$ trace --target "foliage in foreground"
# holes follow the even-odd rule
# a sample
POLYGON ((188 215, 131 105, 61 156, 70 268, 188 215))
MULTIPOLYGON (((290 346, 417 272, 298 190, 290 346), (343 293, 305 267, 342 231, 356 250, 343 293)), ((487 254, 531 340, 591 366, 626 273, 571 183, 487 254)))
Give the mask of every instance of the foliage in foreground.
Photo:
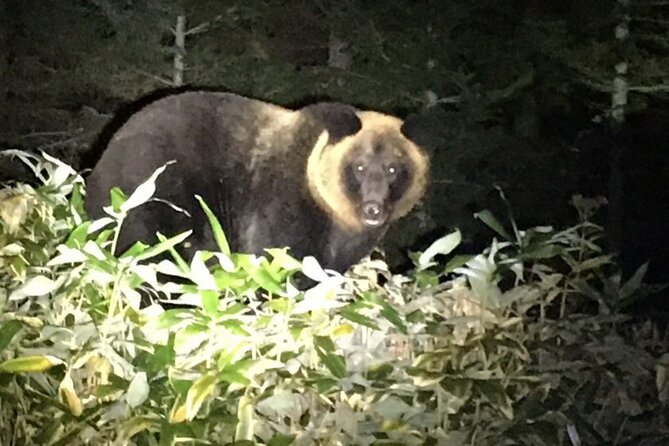
POLYGON ((408 276, 391 275, 379 260, 358 265, 347 278, 322 270, 312 258, 299 262, 280 249, 268 250, 266 257, 231 253, 216 221, 211 219, 221 252, 200 252, 187 262, 172 250, 187 234, 166 239, 154 246, 137 245, 114 257, 115 236, 126 212, 153 196, 155 175, 128 198, 114 190, 108 217, 90 223, 82 215, 82 179, 58 160, 13 152, 31 166, 43 185, 36 188, 21 184, 3 189, 0 198, 0 445, 126 444, 133 445, 209 444, 324 445, 448 445, 665 444, 669 429, 662 409, 669 396, 666 375, 669 363, 663 339, 652 324, 629 321, 619 309, 643 293, 643 266, 628 282, 603 273, 612 261, 599 247, 601 228, 589 221, 597 202, 574 198, 582 221, 568 229, 537 228, 510 233, 486 211, 478 215, 503 238, 475 257, 453 256, 445 265, 437 261, 459 244, 459 232, 448 235, 413 257, 415 268, 408 276), (300 270, 319 284, 303 293, 291 285, 300 270), (177 300, 168 305, 140 305, 156 291, 177 300), (172 260, 156 256, 172 253, 172 260))

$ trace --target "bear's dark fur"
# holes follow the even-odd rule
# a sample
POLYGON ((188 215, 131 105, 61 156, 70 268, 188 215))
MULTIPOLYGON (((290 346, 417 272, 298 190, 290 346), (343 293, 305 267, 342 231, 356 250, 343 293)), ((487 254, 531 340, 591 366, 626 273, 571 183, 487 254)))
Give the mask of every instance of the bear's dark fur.
POLYGON ((407 213, 424 193, 428 170, 428 157, 411 139, 411 129, 397 118, 336 103, 318 103, 295 111, 229 93, 190 91, 161 98, 134 113, 112 137, 87 180, 86 210, 94 218, 104 215, 101 207, 109 204, 109 190, 116 185, 129 194, 157 168, 172 160, 177 162, 169 166, 158 179, 155 197, 170 202, 187 211, 190 217, 159 201, 152 201, 130 211, 123 225, 116 251, 122 252, 137 240, 154 244, 156 231, 170 236, 190 228, 194 231, 189 240, 192 249, 217 249, 206 219, 193 195, 200 194, 220 220, 231 246, 234 251, 262 254, 264 248, 289 246, 297 259, 312 254, 327 268, 343 271, 369 253, 385 232, 389 222, 407 213))

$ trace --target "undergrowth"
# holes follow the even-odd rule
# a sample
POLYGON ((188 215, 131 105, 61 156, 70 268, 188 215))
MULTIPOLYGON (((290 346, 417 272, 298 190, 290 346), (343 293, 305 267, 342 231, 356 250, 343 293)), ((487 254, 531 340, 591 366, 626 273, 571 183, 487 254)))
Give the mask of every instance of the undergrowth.
POLYGON ((175 249, 189 234, 167 234, 155 245, 136 244, 126 252, 113 254, 119 229, 126 214, 152 197, 158 172, 129 196, 115 189, 105 218, 90 222, 83 213, 84 182, 70 167, 50 157, 11 151, 33 169, 41 185, 12 184, 0 191, 0 445, 171 445, 175 444, 296 445, 661 445, 669 439, 666 337, 654 323, 625 316, 624 307, 650 290, 642 282, 645 266, 625 282, 617 273, 613 259, 602 250, 602 228, 590 221, 601 202, 574 196, 579 222, 563 230, 544 227, 508 230, 486 210, 477 216, 500 235, 484 252, 472 256, 452 255, 461 240, 457 231, 434 242, 423 252, 411 254, 414 268, 406 274, 391 274, 382 261, 364 261, 345 276, 322 270, 314 258, 293 259, 285 249, 269 249, 263 257, 231 252, 215 217, 207 210, 219 248, 217 252, 200 251, 191 259, 182 259, 175 249), (298 272, 318 284, 305 292, 293 286, 298 272))

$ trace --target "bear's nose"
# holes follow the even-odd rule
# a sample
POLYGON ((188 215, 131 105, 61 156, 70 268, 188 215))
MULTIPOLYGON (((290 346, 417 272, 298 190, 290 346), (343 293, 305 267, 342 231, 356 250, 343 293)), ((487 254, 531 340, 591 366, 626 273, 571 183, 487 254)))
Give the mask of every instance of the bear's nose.
POLYGON ((364 212, 366 216, 373 217, 378 215, 381 211, 380 205, 376 202, 373 202, 365 204, 364 208, 364 212))
POLYGON ((375 201, 368 201, 363 204, 362 209, 362 215, 364 223, 370 226, 376 226, 380 224, 384 221, 383 208, 382 203, 375 201))

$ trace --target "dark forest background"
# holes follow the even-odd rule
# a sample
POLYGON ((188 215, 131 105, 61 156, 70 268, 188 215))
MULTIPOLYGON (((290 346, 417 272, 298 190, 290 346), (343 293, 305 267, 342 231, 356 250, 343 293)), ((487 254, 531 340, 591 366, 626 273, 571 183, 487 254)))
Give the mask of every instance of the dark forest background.
MULTIPOLYGON (((423 205, 389 234, 387 245, 392 260, 397 265, 408 247, 422 247, 445 231, 459 226, 471 247, 486 245, 492 234, 473 214, 487 208, 506 221, 507 209, 496 187, 502 189, 520 226, 570 224, 576 216, 568 201, 573 194, 607 197, 609 203, 601 221, 606 224, 613 250, 620 252, 627 272, 650 258, 649 279, 662 282, 669 274, 669 244, 666 240, 669 169, 667 94, 669 87, 669 3, 654 0, 526 1, 351 0, 225 1, 113 0, 0 0, 0 148, 18 147, 49 152, 80 169, 93 167, 96 135, 125 104, 156 89, 187 85, 212 86, 288 106, 325 98, 398 114, 418 113, 434 140, 432 185, 423 205)), ((0 180, 25 179, 28 175, 19 165, 2 160, 0 180)))

